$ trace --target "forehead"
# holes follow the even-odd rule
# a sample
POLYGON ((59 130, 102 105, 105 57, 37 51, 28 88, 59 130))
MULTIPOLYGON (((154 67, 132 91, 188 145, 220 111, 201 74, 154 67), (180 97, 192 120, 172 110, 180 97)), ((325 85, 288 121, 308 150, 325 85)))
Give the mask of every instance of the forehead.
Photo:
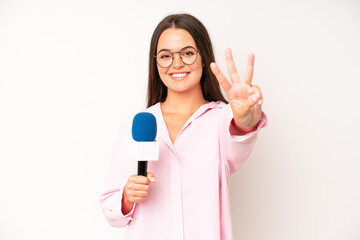
POLYGON ((161 34, 158 41, 157 50, 158 51, 162 49, 179 50, 187 46, 192 46, 196 48, 196 45, 194 40, 190 33, 183 29, 178 29, 171 28, 164 30, 161 34))

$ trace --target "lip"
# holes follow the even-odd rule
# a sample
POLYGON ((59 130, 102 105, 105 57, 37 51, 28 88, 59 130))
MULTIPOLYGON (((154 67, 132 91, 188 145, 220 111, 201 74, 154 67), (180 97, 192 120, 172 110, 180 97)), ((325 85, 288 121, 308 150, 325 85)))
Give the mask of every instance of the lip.
POLYGON ((172 79, 178 81, 184 80, 190 73, 191 72, 174 72, 169 74, 172 79))

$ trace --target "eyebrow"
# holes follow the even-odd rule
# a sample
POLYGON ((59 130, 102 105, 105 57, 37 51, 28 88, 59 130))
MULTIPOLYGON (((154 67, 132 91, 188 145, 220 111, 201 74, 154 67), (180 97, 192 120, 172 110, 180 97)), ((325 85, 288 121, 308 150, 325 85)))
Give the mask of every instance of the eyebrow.
MULTIPOLYGON (((160 49, 162 50, 158 51, 157 55, 158 54, 161 52, 166 51, 171 52, 171 50, 169 49, 160 49)), ((179 50, 181 51, 187 48, 192 48, 197 49, 195 47, 191 46, 185 46, 187 47, 183 47, 183 48, 179 50)))

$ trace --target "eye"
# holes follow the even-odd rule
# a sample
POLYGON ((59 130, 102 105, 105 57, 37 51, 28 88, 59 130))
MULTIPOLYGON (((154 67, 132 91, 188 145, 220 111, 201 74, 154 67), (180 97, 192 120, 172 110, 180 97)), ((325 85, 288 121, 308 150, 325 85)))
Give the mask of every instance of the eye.
POLYGON ((165 53, 163 54, 162 54, 159 56, 161 60, 162 59, 166 59, 171 58, 171 54, 165 53))
POLYGON ((195 54, 194 51, 192 51, 188 50, 190 51, 186 51, 181 55, 186 56, 191 56, 195 54))

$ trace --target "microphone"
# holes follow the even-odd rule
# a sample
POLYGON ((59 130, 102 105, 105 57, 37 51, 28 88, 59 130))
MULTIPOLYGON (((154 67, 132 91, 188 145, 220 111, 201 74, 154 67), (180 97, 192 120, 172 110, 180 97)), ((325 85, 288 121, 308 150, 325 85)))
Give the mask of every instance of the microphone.
POLYGON ((138 171, 137 175, 147 176, 147 165, 148 161, 154 161, 158 160, 159 152, 159 143, 155 140, 157 133, 157 128, 156 119, 154 115, 150 113, 146 112, 140 112, 134 116, 132 127, 132 137, 135 141, 133 144, 133 158, 138 161, 138 171))

